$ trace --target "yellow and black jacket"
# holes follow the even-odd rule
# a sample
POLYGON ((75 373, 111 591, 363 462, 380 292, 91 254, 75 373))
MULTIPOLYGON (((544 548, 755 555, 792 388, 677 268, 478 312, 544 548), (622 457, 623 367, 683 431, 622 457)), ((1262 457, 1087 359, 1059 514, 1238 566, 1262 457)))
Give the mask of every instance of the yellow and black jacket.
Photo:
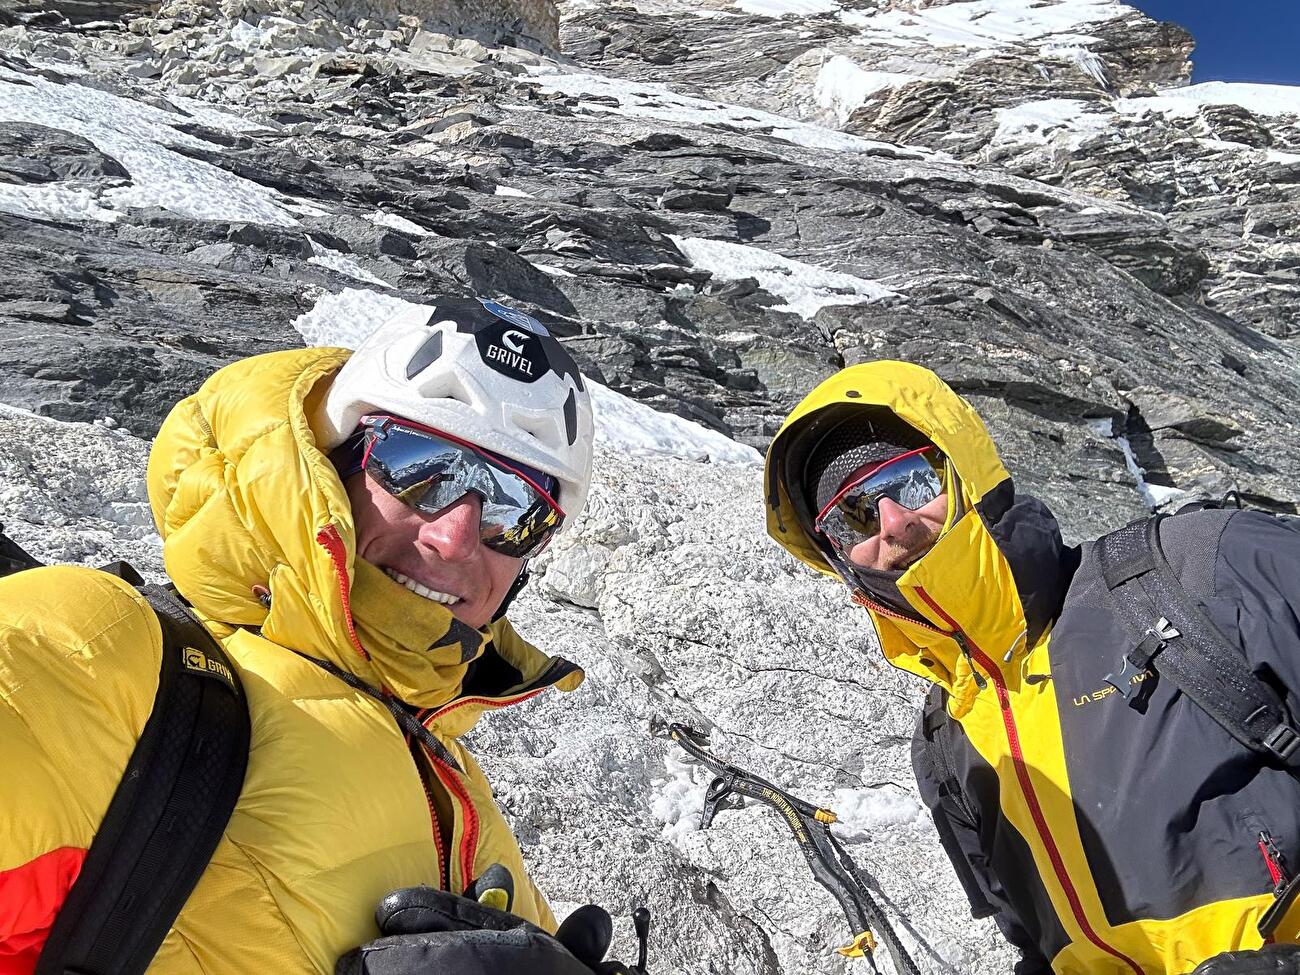
MULTIPOLYGON (((792 414, 771 446, 767 474, 769 531, 787 550, 820 572, 836 575, 800 513, 799 446, 820 425, 850 409, 887 408, 932 440, 948 457, 949 522, 931 551, 877 591, 857 586, 890 663, 934 683, 915 737, 914 756, 920 789, 977 917, 992 915, 1025 956, 1017 973, 1181 975, 1220 951, 1261 945, 1256 922, 1273 903, 1275 886, 1300 865, 1300 784, 1281 768, 1268 767, 1167 682, 1148 672, 1133 679, 1155 681, 1140 710, 1131 706, 1106 682, 1132 641, 1108 598, 1093 546, 1066 547, 1051 513, 1037 500, 1017 494, 978 415, 933 373, 907 363, 879 362, 849 368, 819 386, 792 414)), ((1166 552, 1185 585, 1260 676, 1272 682, 1295 714, 1300 668, 1300 531, 1273 517, 1251 512, 1208 511, 1179 517, 1210 519, 1219 544, 1213 551, 1172 549, 1166 552)), ((1296 940, 1296 922, 1288 915, 1277 940, 1296 940)))
MULTIPOLYGON (((274 353, 227 366, 171 412, 152 449, 147 481, 168 575, 218 637, 240 672, 253 727, 244 789, 216 852, 157 955, 150 971, 173 973, 329 973, 342 952, 378 936, 372 914, 380 897, 395 888, 426 883, 459 892, 493 862, 505 864, 516 880, 515 912, 553 929, 548 904, 527 877, 519 848, 492 797, 491 786, 459 739, 484 711, 528 699, 552 685, 571 690, 582 678, 578 668, 533 649, 504 621, 477 632, 354 556, 354 530, 345 490, 329 460, 317 450, 308 417, 347 351, 314 349, 274 353), (325 660, 398 697, 440 739, 461 770, 406 739, 384 705, 301 656, 325 660)), ((159 625, 149 606, 127 583, 91 569, 51 566, 0 580, 0 833, 0 973, 30 973, 58 910, 75 878, 154 701, 162 646, 159 625)))

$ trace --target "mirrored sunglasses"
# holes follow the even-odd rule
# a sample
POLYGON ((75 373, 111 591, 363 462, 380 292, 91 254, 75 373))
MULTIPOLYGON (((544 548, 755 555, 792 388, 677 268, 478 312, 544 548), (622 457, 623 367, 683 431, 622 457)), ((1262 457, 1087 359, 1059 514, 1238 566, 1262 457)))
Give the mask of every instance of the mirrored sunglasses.
POLYGON ((879 534, 881 527, 879 502, 885 498, 911 511, 919 510, 943 493, 943 455, 932 445, 897 456, 853 476, 817 516, 813 526, 839 550, 847 551, 879 534))
POLYGON ((555 500, 560 482, 553 476, 476 447, 439 431, 391 416, 367 416, 350 445, 356 460, 339 465, 343 478, 361 469, 389 494, 418 511, 433 516, 472 492, 481 500, 480 535, 484 546, 513 558, 528 558, 539 553, 563 524, 564 513, 555 500))

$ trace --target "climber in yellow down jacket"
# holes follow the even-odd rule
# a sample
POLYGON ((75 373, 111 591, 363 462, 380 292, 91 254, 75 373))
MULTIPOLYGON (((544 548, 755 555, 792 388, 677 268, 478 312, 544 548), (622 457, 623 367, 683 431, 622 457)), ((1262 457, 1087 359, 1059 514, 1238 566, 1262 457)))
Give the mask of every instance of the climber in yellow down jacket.
MULTIPOLYGON (((1018 492, 975 410, 932 372, 908 363, 883 361, 851 366, 817 386, 787 419, 767 454, 767 530, 793 557, 842 581, 870 616, 886 661, 931 683, 912 748, 919 789, 975 916, 992 916, 1023 956, 1016 975, 1206 975, 1296 973, 1300 927, 1300 794, 1292 724, 1277 724, 1270 748, 1248 748, 1176 685, 1176 639, 1203 641, 1211 624, 1169 626, 1176 607, 1164 601, 1141 618, 1160 638, 1138 637, 1109 590, 1155 566, 1135 559, 1128 575, 1107 571, 1111 540, 1128 537, 1129 528, 1075 548, 1064 544, 1055 519, 1042 502, 1018 492)), ((1273 677, 1292 708, 1300 685, 1300 527, 1258 511, 1207 508, 1135 526, 1157 531, 1168 565, 1247 668, 1273 677)))
MULTIPOLYGON (((525 701, 552 686, 571 691, 583 678, 578 667, 540 652, 517 635, 501 614, 526 577, 527 561, 582 510, 589 484, 594 420, 583 378, 557 341, 533 319, 490 302, 456 299, 438 303, 429 325, 396 321, 379 329, 358 350, 310 349, 267 354, 229 365, 175 407, 159 432, 149 462, 148 489, 170 579, 224 646, 240 673, 251 713, 252 737, 244 789, 209 865, 158 951, 151 970, 170 973, 329 973, 342 954, 377 937, 375 904, 391 891, 420 884, 458 894, 494 863, 514 877, 513 913, 547 931, 556 925, 473 757, 458 740, 484 712, 525 701), (433 733, 436 749, 407 741, 381 697, 398 701, 433 733)), ((0 764, 7 780, 0 796, 0 973, 31 972, 153 705, 161 651, 160 627, 149 605, 127 583, 89 568, 50 566, 0 580, 0 764)))

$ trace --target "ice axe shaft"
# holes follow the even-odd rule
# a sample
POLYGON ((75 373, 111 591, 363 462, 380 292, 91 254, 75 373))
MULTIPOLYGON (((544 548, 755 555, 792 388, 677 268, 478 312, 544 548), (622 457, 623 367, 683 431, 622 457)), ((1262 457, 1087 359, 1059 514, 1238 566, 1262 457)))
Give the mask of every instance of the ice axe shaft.
POLYGON ((865 958, 873 969, 877 934, 889 952, 898 975, 920 975, 919 971, 879 906, 869 892, 855 863, 829 829, 836 820, 835 814, 786 792, 770 782, 718 758, 706 749, 708 738, 686 725, 672 724, 669 729, 670 737, 691 756, 718 775, 707 789, 700 828, 708 828, 715 816, 733 796, 747 796, 771 806, 780 813, 793 834, 817 881, 835 897, 845 914, 854 935, 853 940, 837 950, 845 956, 865 958))

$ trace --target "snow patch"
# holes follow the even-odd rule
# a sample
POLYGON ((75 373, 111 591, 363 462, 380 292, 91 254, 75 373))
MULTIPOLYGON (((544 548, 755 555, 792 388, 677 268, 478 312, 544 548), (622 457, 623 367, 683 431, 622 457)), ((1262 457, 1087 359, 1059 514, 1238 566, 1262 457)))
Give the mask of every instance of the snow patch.
POLYGON ((327 247, 309 237, 309 241, 314 255, 308 259, 308 263, 314 264, 355 279, 387 288, 395 287, 368 271, 346 254, 327 247))
POLYGON ((234 134, 272 131, 271 127, 229 112, 219 110, 200 100, 174 94, 168 94, 166 99, 179 110, 189 116, 190 120, 209 128, 234 134))
POLYGON ((627 452, 638 455, 664 455, 694 460, 759 465, 763 462, 762 454, 754 448, 734 441, 722 434, 679 416, 660 412, 624 395, 611 390, 597 382, 587 379, 593 401, 597 437, 617 445, 627 452))
POLYGON ((1179 488, 1150 484, 1145 479, 1145 470, 1138 464, 1133 450, 1126 436, 1113 434, 1112 422, 1108 417, 1088 421, 1089 427, 1100 436, 1113 441, 1119 446, 1124 456, 1126 467, 1135 479, 1137 491, 1150 509, 1156 510, 1172 501, 1184 496, 1188 493, 1179 488))
POLYGON ((389 227, 418 237, 436 236, 433 232, 406 218, 382 211, 377 211, 366 218, 376 225, 389 227))
MULTIPOLYGON (((166 147, 173 145, 212 151, 222 148, 173 128, 191 119, 92 88, 74 84, 58 84, 33 76, 25 85, 0 80, 0 120, 42 125, 86 138, 102 152, 116 159, 132 176, 132 185, 107 190, 98 200, 114 209, 157 206, 187 217, 296 227, 297 221, 276 203, 275 193, 268 188, 207 163, 180 154, 166 147)), ((85 207, 94 219, 107 219, 85 207)))
POLYGON ((433 309, 429 306, 413 303, 401 298, 364 289, 346 289, 342 292, 321 295, 309 311, 298 317, 292 324, 302 337, 305 345, 356 348, 374 329, 387 322, 400 320, 423 324, 427 322, 433 309))
POLYGON ((525 79, 548 93, 560 93, 576 97, 586 95, 617 100, 617 105, 581 100, 578 107, 585 112, 647 118, 686 125, 718 126, 769 135, 780 140, 810 148, 850 152, 883 152, 896 157, 934 159, 947 157, 930 151, 865 139, 844 132, 793 120, 767 112, 678 94, 663 84, 631 82, 587 74, 540 74, 541 69, 529 67, 532 77, 525 79))
MULTIPOLYGON (((1119 116, 1138 117, 1151 111, 1171 118, 1193 117, 1206 105, 1236 105, 1262 116, 1300 114, 1300 86, 1208 82, 1203 84, 1171 89, 1154 96, 1097 102, 1074 99, 1050 99, 1031 101, 997 111, 998 126, 991 145, 1019 142, 1063 142, 1068 149, 1076 149, 1086 140, 1107 130, 1119 116)), ((1079 59, 1096 57, 1082 48, 1077 48, 1079 59)), ((1241 145, 1225 142, 1222 148, 1241 150, 1241 145)), ((1100 65, 1103 75, 1093 75, 1104 85, 1104 65, 1100 65)))
POLYGON ((814 86, 814 96, 818 104, 832 113, 840 125, 844 124, 856 109, 866 102, 870 96, 884 89, 902 86, 913 81, 924 80, 922 76, 893 72, 863 70, 854 60, 842 55, 834 55, 822 65, 814 86))
POLYGON ((751 246, 710 239, 668 235, 694 266, 710 270, 718 280, 727 281, 754 278, 764 290, 784 299, 786 303, 773 310, 793 312, 809 320, 824 306, 860 304, 898 295, 877 282, 811 265, 751 246))
POLYGON ((736 0, 735 4, 736 8, 753 15, 775 18, 786 16, 812 16, 839 11, 840 5, 832 0, 736 0))
POLYGON ((506 197, 533 198, 533 195, 522 190, 508 186, 496 185, 494 192, 495 196, 506 197))
POLYGON ((1113 122, 1113 115, 1095 111, 1097 103, 1074 99, 1047 99, 1027 102, 1009 108, 997 110, 996 117, 998 125, 990 144, 1062 141, 1073 149, 1095 135, 1107 130, 1113 122))
POLYGON ((864 37, 874 42, 901 47, 933 46, 940 47, 993 48, 1011 43, 1055 35, 1060 43, 1088 44, 1094 38, 1072 33, 1078 28, 1091 23, 1099 23, 1131 14, 1131 8, 1108 0, 1063 0, 1059 3, 1031 5, 1020 0, 975 0, 915 10, 896 9, 878 13, 846 11, 839 16, 845 24, 859 28, 864 37))
POLYGON ((557 277, 567 277, 571 278, 576 276, 574 273, 560 267, 542 263, 535 262, 531 262, 533 266, 547 274, 557 277))
POLYGON ((273 28, 265 28, 251 24, 243 20, 238 20, 227 36, 223 39, 247 52, 260 48, 269 42, 276 32, 273 28))
MULTIPOLYGON (((665 455, 687 459, 755 465, 763 463, 759 451, 686 419, 657 411, 587 378, 596 419, 596 439, 611 444, 625 453, 637 455, 665 455)), ((426 325, 436 308, 365 289, 345 289, 342 293, 321 295, 312 308, 292 323, 307 345, 355 348, 375 329, 393 320, 426 325)))
POLYGON ((921 815, 921 805, 912 797, 897 791, 888 791, 882 788, 861 789, 835 789, 832 808, 838 817, 838 824, 846 839, 852 840, 867 839, 874 832, 882 827, 914 823, 921 815))
POLYGON ((301 216, 309 216, 314 217, 330 215, 330 211, 321 208, 307 200, 280 194, 277 198, 280 205, 289 212, 301 216))
POLYGON ((677 749, 671 749, 664 755, 668 778, 653 780, 652 786, 653 791, 650 806, 652 815, 663 824, 662 836, 677 846, 687 834, 698 830, 704 804, 704 796, 712 774, 700 765, 683 760, 677 753, 677 749))
POLYGON ((72 189, 49 185, 28 187, 0 183, 0 211, 18 216, 41 220, 68 221, 78 222, 92 220, 111 222, 118 220, 121 213, 99 206, 97 194, 85 188, 72 189))
POLYGON ((1203 105, 1238 105, 1258 115, 1273 116, 1288 114, 1300 114, 1300 86, 1227 82, 1214 81, 1167 90, 1156 96, 1120 99, 1115 102, 1115 107, 1126 114, 1138 115, 1146 111, 1155 111, 1174 117, 1194 116, 1203 105))

